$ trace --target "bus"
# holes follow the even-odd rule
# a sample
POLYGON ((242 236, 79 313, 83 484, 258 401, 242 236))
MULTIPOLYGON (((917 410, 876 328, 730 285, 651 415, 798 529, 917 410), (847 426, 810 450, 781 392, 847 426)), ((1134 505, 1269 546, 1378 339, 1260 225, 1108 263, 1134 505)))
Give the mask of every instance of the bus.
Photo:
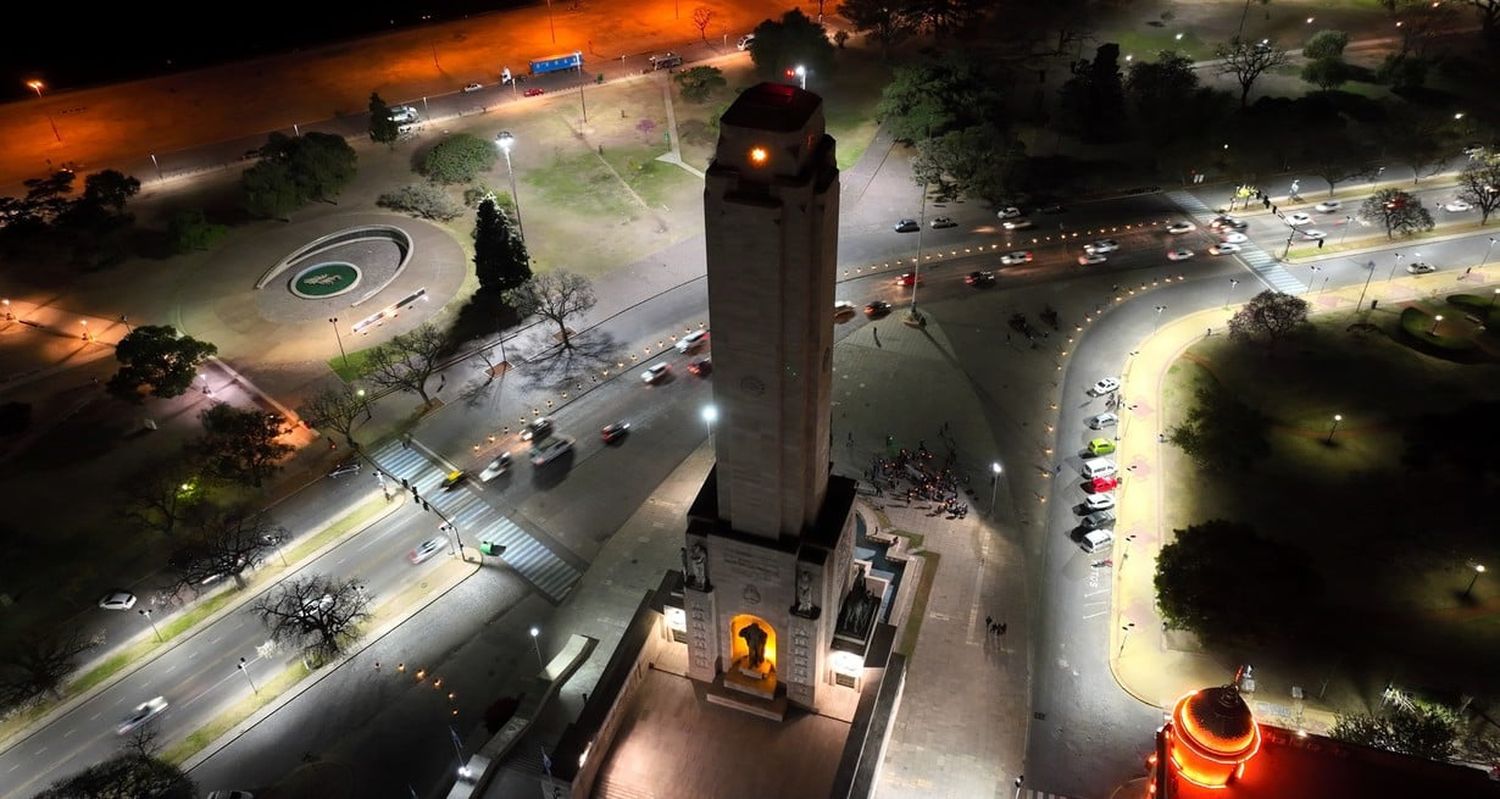
POLYGON ((581 52, 576 51, 570 54, 550 56, 530 61, 530 71, 533 76, 582 68, 583 60, 581 52))

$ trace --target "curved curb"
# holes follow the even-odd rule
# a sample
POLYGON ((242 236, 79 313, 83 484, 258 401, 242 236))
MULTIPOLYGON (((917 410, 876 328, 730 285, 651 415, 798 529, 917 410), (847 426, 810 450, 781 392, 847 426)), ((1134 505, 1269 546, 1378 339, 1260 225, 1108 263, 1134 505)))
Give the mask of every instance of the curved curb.
POLYGON ((414 253, 414 243, 411 236, 405 229, 393 224, 369 224, 340 230, 322 236, 297 248, 268 269, 257 281, 253 287, 257 290, 262 289, 294 263, 344 245, 370 241, 388 241, 394 243, 401 252, 401 258, 394 273, 350 306, 356 306, 376 295, 403 273, 414 253))

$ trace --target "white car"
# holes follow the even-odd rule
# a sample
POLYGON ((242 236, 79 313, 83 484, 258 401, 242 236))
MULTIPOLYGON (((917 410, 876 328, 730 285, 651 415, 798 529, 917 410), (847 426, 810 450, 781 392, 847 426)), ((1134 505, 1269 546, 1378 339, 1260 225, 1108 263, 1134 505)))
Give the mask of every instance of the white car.
POLYGON ((1294 227, 1311 223, 1312 220, 1309 214, 1302 212, 1298 212, 1287 215, 1285 218, 1287 224, 1294 227))
POLYGON ((665 379, 671 373, 671 368, 669 364, 661 363, 648 367, 641 375, 642 382, 648 385, 653 385, 665 379))
POLYGON ((942 216, 930 220, 929 227, 935 230, 956 227, 958 223, 950 217, 942 216))
POLYGON ((1107 493, 1090 494, 1085 497, 1083 505, 1088 512, 1104 511, 1113 508, 1116 504, 1113 492, 1105 492, 1107 493))
POLYGON ((1337 200, 1326 200, 1315 205, 1314 210, 1323 213, 1331 213, 1341 210, 1341 202, 1337 200))
POLYGON ((1235 244, 1241 244, 1246 242, 1250 239, 1244 234, 1233 230, 1219 234, 1221 242, 1235 244))
POLYGON ((857 307, 853 302, 847 301, 836 301, 834 305, 833 315, 835 320, 840 321, 846 320, 853 317, 857 312, 857 307))
POLYGON ((1108 259, 1105 255, 1097 253, 1087 253, 1087 252, 1077 257, 1078 263, 1083 266, 1105 263, 1108 259))
POLYGON ((1195 253, 1191 250, 1183 248, 1180 248, 1169 251, 1167 254, 1168 259, 1172 261, 1182 261, 1190 259, 1194 257, 1195 253))
POLYGON ((1005 230, 1010 231, 1032 228, 1033 224, 1030 220, 1022 218, 1013 218, 1002 223, 1005 230))
POLYGON ((494 458, 481 472, 479 476, 481 482, 487 482, 506 473, 509 470, 512 459, 511 453, 507 451, 501 453, 498 457, 494 458))
POLYGON ((167 709, 168 703, 163 697, 158 696, 136 707, 131 714, 124 719, 117 727, 117 734, 126 735, 145 724, 167 709))
POLYGON ((709 334, 707 330, 696 330, 685 335, 675 343, 675 347, 679 353, 689 353, 701 348, 708 340, 709 334))
POLYGON ((750 48, 755 38, 755 33, 743 35, 737 42, 737 50, 744 51, 750 48))
POLYGON ((1472 209, 1472 205, 1466 201, 1459 198, 1449 202, 1443 206, 1444 210, 1450 212, 1465 212, 1472 209))
POLYGON ((530 422, 521 432, 520 437, 523 441, 532 441, 546 438, 551 432, 554 426, 553 420, 545 416, 539 417, 530 422))
POLYGON ((1034 257, 1030 251, 1015 251, 1001 255, 1000 263, 1004 265, 1016 265, 1028 263, 1032 261, 1034 257))
POLYGON ((1323 231, 1309 228, 1301 230, 1300 232, 1304 239, 1311 240, 1325 239, 1327 234, 1323 231))
POLYGON ((1087 392, 1093 396, 1102 396, 1113 393, 1119 389, 1121 385, 1119 378, 1113 377, 1108 377, 1098 380, 1087 392))
POLYGON ((997 213, 998 218, 1002 220, 1012 219, 1020 217, 1021 213, 1020 209, 1014 206, 1001 209, 997 213))
POLYGON ((484 87, 481 83, 473 82, 465 85, 462 89, 463 93, 471 93, 479 91, 484 87))
POLYGON ((419 565, 430 559, 441 551, 447 542, 441 537, 434 537, 424 541, 408 553, 407 558, 412 565, 419 565))
POLYGON ((1105 254, 1116 251, 1121 247, 1116 240, 1108 239, 1087 243, 1084 247, 1084 251, 1089 254, 1105 254))
POLYGON ((1106 412, 1090 417, 1087 421, 1087 425, 1094 430, 1099 430, 1116 425, 1120 418, 1114 413, 1110 412, 1106 412))
POLYGON ((1179 235, 1189 233, 1196 230, 1196 225, 1187 221, 1178 221, 1169 224, 1166 228, 1166 232, 1173 235, 1179 235))
POLYGON ((1414 262, 1407 265, 1406 271, 1411 274, 1427 274, 1437 271, 1434 266, 1425 262, 1414 262))
POLYGON ((1211 246, 1208 251, 1213 255, 1217 256, 1230 254, 1240 252, 1242 248, 1240 244, 1225 242, 1211 246))
POLYGON ((137 601, 137 596, 127 591, 115 590, 98 599, 98 608, 124 611, 133 608, 137 601))

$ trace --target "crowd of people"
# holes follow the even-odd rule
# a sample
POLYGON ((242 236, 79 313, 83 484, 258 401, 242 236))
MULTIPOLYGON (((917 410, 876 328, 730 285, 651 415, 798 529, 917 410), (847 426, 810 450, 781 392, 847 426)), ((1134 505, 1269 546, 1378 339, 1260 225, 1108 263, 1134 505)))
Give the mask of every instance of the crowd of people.
MULTIPOLYGON (((967 515, 970 506, 963 499, 963 491, 969 481, 954 470, 956 452, 950 444, 947 455, 940 460, 922 441, 914 451, 903 447, 886 456, 874 455, 865 478, 874 489, 877 496, 903 500, 909 503, 924 502, 934 503, 929 515, 945 514, 951 519, 961 519, 967 515)), ((892 449, 892 437, 887 437, 888 451, 892 449)))

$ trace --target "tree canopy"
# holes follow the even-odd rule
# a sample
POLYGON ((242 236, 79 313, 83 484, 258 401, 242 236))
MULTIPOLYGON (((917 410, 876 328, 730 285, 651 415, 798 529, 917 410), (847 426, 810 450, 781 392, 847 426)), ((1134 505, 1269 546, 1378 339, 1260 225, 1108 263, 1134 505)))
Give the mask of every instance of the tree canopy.
POLYGON ((326 575, 314 575, 283 581, 275 588, 258 597, 251 607, 266 625, 274 640, 292 643, 300 647, 305 660, 315 664, 324 663, 340 655, 357 636, 360 625, 369 619, 369 596, 357 579, 337 580, 326 575))
POLYGON ((435 182, 449 184, 471 182, 480 174, 493 168, 499 156, 495 144, 468 133, 458 133, 446 137, 433 146, 423 157, 421 163, 421 173, 435 182))
POLYGON ((940 200, 967 197, 981 199, 993 205, 999 204, 1013 196, 1018 166, 1025 156, 1024 147, 1016 138, 987 123, 948 132, 935 138, 920 140, 912 164, 915 179, 933 189, 940 200))
POLYGON ((252 214, 282 219, 311 200, 331 201, 353 178, 357 170, 357 154, 340 135, 310 132, 300 136, 290 137, 280 133, 272 133, 260 149, 261 161, 245 171, 242 176, 243 204, 252 214))
POLYGON ((518 287, 531 277, 529 254, 517 228, 507 213, 491 197, 480 202, 476 210, 476 224, 474 232, 474 263, 481 292, 499 293, 518 287))
POLYGON ((1229 322, 1230 335, 1236 338, 1263 343, 1269 351, 1274 351, 1281 340, 1307 327, 1308 311, 1308 302, 1300 297, 1268 289, 1256 295, 1236 312, 1229 322))
POLYGON ((827 30, 821 24, 810 19, 799 8, 787 12, 778 20, 765 19, 754 30, 755 38, 749 50, 757 72, 763 79, 788 82, 787 71, 800 65, 815 76, 829 76, 834 66, 835 47, 829 40, 827 30))
POLYGON ((896 140, 910 143, 940 137, 949 132, 987 123, 1003 129, 1004 121, 1000 114, 1004 99, 986 65, 974 55, 965 50, 948 50, 938 56, 895 68, 892 78, 883 90, 876 114, 896 140))
POLYGON ((371 352, 367 379, 378 387, 414 392, 421 396, 425 406, 432 403, 426 387, 428 380, 438 370, 442 358, 449 353, 450 339, 443 331, 430 323, 425 323, 410 332, 398 335, 371 352))
POLYGON ((1123 81, 1119 66, 1120 47, 1113 42, 1098 46, 1094 60, 1080 59, 1072 64, 1072 77, 1062 86, 1060 102, 1060 122, 1064 128, 1086 141, 1096 143, 1115 141, 1123 136, 1122 124, 1125 106, 1123 81))
POLYGON ((520 286, 504 293, 504 300, 522 316, 536 314, 558 325, 562 346, 566 349, 572 349, 571 333, 565 322, 570 318, 594 308, 596 300, 591 281, 585 276, 561 270, 535 275, 520 286))
POLYGON ((880 44, 882 55, 888 55, 891 48, 902 43, 916 32, 921 23, 921 16, 912 3, 904 0, 846 0, 837 7, 838 14, 848 20, 858 32, 864 33, 880 44))
POLYGON ((1249 469, 1258 461, 1269 454, 1269 420, 1257 410, 1245 404, 1229 390, 1216 382, 1197 388, 1193 405, 1186 414, 1183 422, 1167 431, 1168 440, 1180 448, 1206 470, 1220 472, 1249 469))
POLYGON ((1382 710, 1379 715, 1358 713, 1337 715, 1330 737, 1340 740, 1402 754, 1442 761, 1446 760, 1454 754, 1459 731, 1459 716, 1449 708, 1425 702, 1407 700, 1398 702, 1382 710))
POLYGON ((226 403, 218 403, 201 413, 204 435, 192 446, 210 474, 222 479, 248 482, 257 487, 261 485, 264 478, 276 470, 280 460, 294 449, 278 440, 287 428, 286 422, 280 415, 254 409, 242 410, 226 403))
POLYGON ((1248 96, 1256 80, 1265 72, 1286 63, 1289 57, 1287 51, 1277 46, 1249 41, 1236 37, 1227 42, 1216 46, 1215 57, 1219 62, 1218 73, 1233 77, 1241 88, 1240 104, 1243 109, 1248 103, 1248 96))
POLYGON ((717 90, 726 86, 727 82, 719 68, 704 65, 677 72, 672 78, 678 85, 683 98, 689 102, 698 103, 704 102, 717 90))
POLYGON ((203 362, 217 353, 216 346, 178 333, 174 327, 148 325, 135 328, 118 343, 115 354, 122 367, 109 381, 107 387, 114 396, 140 403, 143 391, 150 395, 163 398, 180 396, 188 390, 198 374, 198 368, 203 362))
POLYGON ((1392 188, 1380 190, 1366 200, 1361 207, 1362 218, 1382 225, 1389 239, 1396 233, 1406 235, 1431 229, 1436 225, 1431 214, 1419 199, 1404 191, 1392 188))
POLYGON ((378 143, 391 144, 399 138, 399 124, 394 120, 392 110, 377 92, 372 92, 368 101, 369 124, 369 134, 372 140, 378 143))
POLYGON ((136 752, 126 751, 71 776, 56 781, 47 789, 36 795, 35 799, 195 799, 197 792, 193 781, 177 767, 159 759, 136 752))

